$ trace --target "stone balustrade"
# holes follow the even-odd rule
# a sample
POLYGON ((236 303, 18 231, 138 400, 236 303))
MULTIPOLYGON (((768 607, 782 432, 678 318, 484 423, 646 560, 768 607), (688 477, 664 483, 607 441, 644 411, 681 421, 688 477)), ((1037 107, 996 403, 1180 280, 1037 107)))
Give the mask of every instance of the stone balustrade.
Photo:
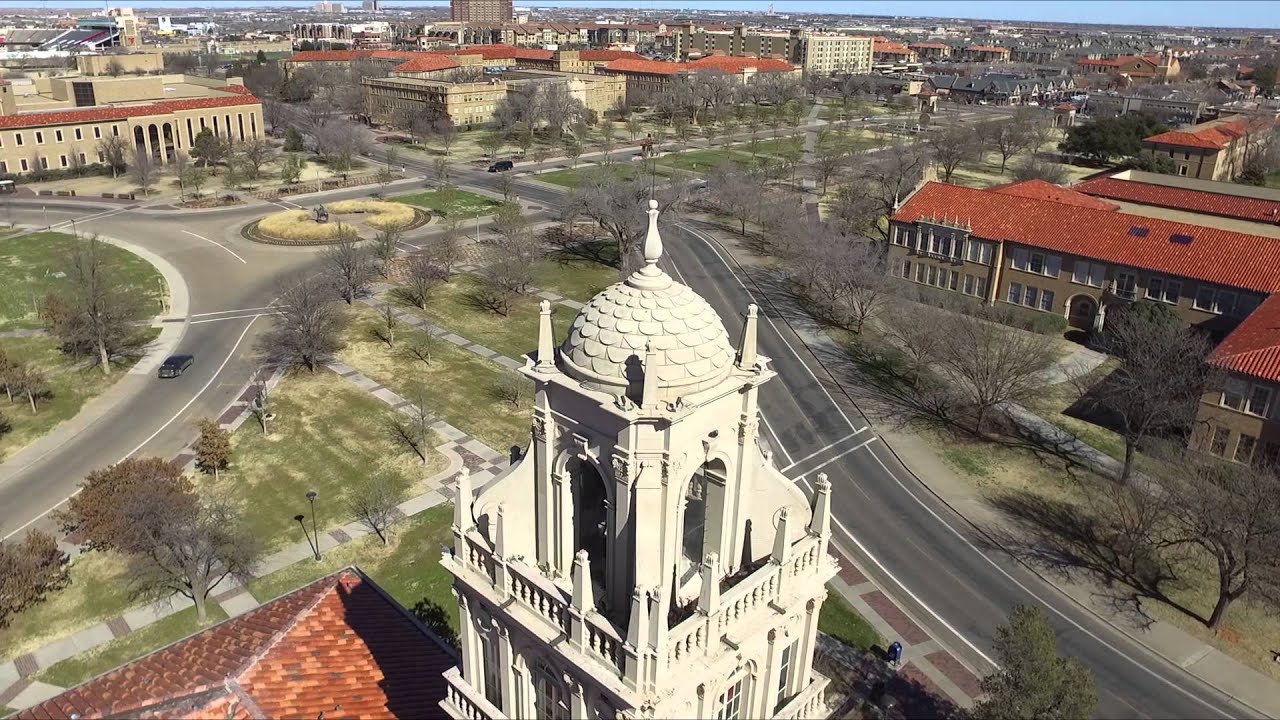
POLYGON ((467 720, 506 720, 503 712, 478 693, 469 684, 464 681, 458 668, 454 666, 443 674, 447 684, 446 697, 444 702, 451 717, 460 718, 467 720))
POLYGON ((776 720, 812 720, 828 717, 829 713, 826 706, 825 691, 829 683, 829 679, 819 674, 814 673, 813 679, 806 688, 789 700, 775 715, 776 720))

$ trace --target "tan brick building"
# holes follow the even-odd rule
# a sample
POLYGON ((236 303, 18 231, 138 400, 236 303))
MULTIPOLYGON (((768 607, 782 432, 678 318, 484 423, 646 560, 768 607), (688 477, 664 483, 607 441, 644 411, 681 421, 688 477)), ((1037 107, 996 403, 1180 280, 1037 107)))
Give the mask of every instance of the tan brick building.
POLYGON ((1226 118, 1163 133, 1146 138, 1142 141, 1143 150, 1160 155, 1167 155, 1173 162, 1176 174, 1180 176, 1213 181, 1231 181, 1243 170, 1248 154, 1257 149, 1257 144, 1271 142, 1276 129, 1275 116, 1226 118))
POLYGON ((1280 330, 1280 295, 1272 295, 1214 350, 1209 361, 1228 374, 1220 389, 1216 388, 1204 394, 1193 438, 1193 446, 1220 457, 1238 462, 1280 461, 1280 330))
POLYGON ((866 74, 871 72, 873 43, 870 37, 838 34, 814 33, 806 33, 802 35, 798 60, 805 73, 821 75, 828 75, 836 73, 866 74))
POLYGON ((135 149, 165 165, 180 151, 189 153, 196 134, 208 126, 216 135, 238 142, 263 137, 262 104, 240 84, 227 84, 220 80, 180 76, 40 78, 30 83, 0 85, 0 173, 20 174, 39 169, 61 169, 103 161, 97 146, 105 137, 124 136, 130 143, 130 155, 135 149))

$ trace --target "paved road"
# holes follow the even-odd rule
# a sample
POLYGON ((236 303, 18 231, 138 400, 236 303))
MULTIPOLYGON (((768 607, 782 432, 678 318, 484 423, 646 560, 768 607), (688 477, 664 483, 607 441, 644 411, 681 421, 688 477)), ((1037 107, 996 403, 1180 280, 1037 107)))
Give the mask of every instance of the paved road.
MULTIPOLYGON (((1100 693, 1100 717, 1202 718, 1248 717, 1251 713, 1080 607, 1009 558, 980 551, 972 528, 936 498, 899 463, 837 383, 757 289, 733 272, 728 254, 695 225, 683 224, 665 228, 666 252, 677 277, 704 296, 719 313, 732 337, 737 336, 747 304, 757 302, 766 318, 760 325, 759 344, 780 376, 763 387, 760 399, 765 433, 786 472, 808 490, 818 470, 829 474, 835 488, 834 503, 838 543, 857 557, 873 556, 881 565, 871 568, 877 580, 926 617, 931 614, 953 645, 975 665, 990 667, 988 658, 995 629, 1016 604, 1042 604, 1050 609, 1063 649, 1095 670, 1100 693)), ((562 193, 522 181, 518 186, 522 199, 555 208, 562 193)), ((493 176, 473 172, 459 181, 482 186, 494 184, 493 176)))
MULTIPOLYGON (((0 537, 5 537, 65 499, 89 471, 117 461, 135 451, 171 458, 190 440, 194 420, 219 413, 253 372, 252 347, 259 333, 267 327, 266 318, 253 318, 278 295, 279 279, 306 270, 317 262, 314 251, 270 247, 243 240, 236 231, 246 218, 263 214, 262 208, 238 208, 236 212, 157 217, 123 213, 95 218, 99 211, 48 208, 48 220, 55 225, 76 218, 79 232, 96 232, 138 244, 164 257, 182 273, 190 290, 189 318, 170 318, 179 322, 190 322, 177 350, 197 356, 196 364, 180 378, 163 381, 151 375, 130 376, 121 382, 139 383, 143 387, 71 440, 0 483, 0 537)), ((13 217, 20 224, 43 225, 45 215, 35 204, 14 204, 13 217)))

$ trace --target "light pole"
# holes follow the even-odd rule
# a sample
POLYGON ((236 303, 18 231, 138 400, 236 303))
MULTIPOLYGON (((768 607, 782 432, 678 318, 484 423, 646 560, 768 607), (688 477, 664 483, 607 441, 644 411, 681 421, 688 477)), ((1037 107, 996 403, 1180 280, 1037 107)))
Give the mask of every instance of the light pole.
POLYGON ((318 550, 309 533, 304 522, 306 515, 304 514, 298 514, 293 517, 303 531, 309 547, 312 550, 313 558, 318 560, 319 556, 318 550))
POLYGON ((318 562, 321 558, 318 542, 318 534, 316 524, 316 520, 315 501, 318 495, 316 491, 312 490, 306 493, 306 497, 309 502, 311 511, 312 535, 314 539, 313 546, 314 559, 318 562))

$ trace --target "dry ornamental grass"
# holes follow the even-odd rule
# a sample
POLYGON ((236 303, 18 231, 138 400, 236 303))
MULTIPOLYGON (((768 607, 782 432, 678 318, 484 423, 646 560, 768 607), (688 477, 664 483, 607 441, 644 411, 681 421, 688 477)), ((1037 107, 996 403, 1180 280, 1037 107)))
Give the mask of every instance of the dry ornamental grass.
POLYGON ((326 207, 332 214, 365 214, 364 223, 378 229, 386 229, 392 227, 403 227, 412 223, 416 217, 413 208, 400 203, 391 202, 355 200, 333 202, 326 207))

